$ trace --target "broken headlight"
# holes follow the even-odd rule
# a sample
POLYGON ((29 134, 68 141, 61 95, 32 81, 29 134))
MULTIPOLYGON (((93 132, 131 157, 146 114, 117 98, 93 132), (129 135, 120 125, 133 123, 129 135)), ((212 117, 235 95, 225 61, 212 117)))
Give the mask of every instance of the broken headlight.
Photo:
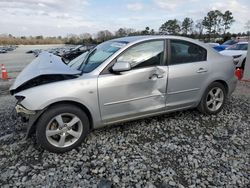
POLYGON ((17 99, 17 103, 19 103, 25 99, 25 97, 24 96, 16 95, 15 98, 17 99))
POLYGON ((236 55, 232 57, 235 59, 241 57, 243 55, 236 55))

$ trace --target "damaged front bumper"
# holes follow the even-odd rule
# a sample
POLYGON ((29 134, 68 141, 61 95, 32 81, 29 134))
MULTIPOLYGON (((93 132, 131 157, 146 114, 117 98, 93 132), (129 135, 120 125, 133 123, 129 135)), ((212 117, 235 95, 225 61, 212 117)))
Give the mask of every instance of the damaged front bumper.
POLYGON ((18 103, 15 107, 16 112, 18 116, 20 116, 22 121, 25 122, 27 122, 28 121, 30 116, 33 115, 37 114, 36 113, 35 111, 29 110, 23 107, 23 106, 19 104, 18 103))
POLYGON ((26 140, 35 130, 35 124, 38 119, 42 113, 43 113, 45 109, 40 111, 35 111, 29 110, 24 107, 20 104, 17 104, 15 107, 16 116, 21 118, 22 122, 27 123, 28 123, 27 127, 26 136, 26 140))

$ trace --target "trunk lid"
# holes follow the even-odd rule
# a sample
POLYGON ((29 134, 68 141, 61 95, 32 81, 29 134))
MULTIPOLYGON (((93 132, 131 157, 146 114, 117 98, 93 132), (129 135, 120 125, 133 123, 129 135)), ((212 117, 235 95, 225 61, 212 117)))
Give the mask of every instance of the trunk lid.
POLYGON ((223 55, 230 56, 241 55, 247 53, 247 51, 239 50, 226 50, 219 52, 223 55))

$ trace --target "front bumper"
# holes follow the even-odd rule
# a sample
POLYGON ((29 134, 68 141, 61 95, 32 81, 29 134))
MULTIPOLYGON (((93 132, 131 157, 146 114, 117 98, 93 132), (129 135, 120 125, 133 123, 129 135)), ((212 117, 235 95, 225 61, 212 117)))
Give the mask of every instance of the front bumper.
POLYGON ((19 104, 18 103, 15 107, 17 114, 22 113, 29 115, 33 115, 37 112, 29 110, 23 107, 23 106, 19 104))
POLYGON ((37 113, 34 111, 32 111, 25 108, 21 105, 19 104, 18 103, 15 107, 15 110, 18 117, 21 117, 22 122, 28 122, 30 118, 30 116, 34 115, 37 113))
POLYGON ((16 115, 21 118, 22 122, 26 123, 28 122, 26 134, 26 139, 34 132, 35 128, 35 124, 38 119, 42 113, 43 113, 45 109, 40 111, 34 111, 26 109, 26 108, 19 104, 18 103, 15 107, 16 115))

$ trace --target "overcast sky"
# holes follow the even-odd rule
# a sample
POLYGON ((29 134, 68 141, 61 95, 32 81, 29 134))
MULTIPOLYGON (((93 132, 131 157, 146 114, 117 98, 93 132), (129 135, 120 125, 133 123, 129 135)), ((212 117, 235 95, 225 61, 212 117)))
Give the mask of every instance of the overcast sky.
POLYGON ((100 30, 109 29, 107 30, 114 31, 121 27, 134 28, 139 30, 144 29, 146 25, 156 30, 168 19, 176 19, 181 20, 185 17, 190 17, 195 20, 202 19, 208 11, 216 9, 223 11, 228 10, 232 11, 236 21, 231 28, 231 32, 242 32, 246 30, 244 26, 247 20, 250 20, 250 0, 0 0, 0 33, 9 33, 17 36, 28 35, 64 36, 70 33, 78 34, 88 32, 93 34, 100 30))

